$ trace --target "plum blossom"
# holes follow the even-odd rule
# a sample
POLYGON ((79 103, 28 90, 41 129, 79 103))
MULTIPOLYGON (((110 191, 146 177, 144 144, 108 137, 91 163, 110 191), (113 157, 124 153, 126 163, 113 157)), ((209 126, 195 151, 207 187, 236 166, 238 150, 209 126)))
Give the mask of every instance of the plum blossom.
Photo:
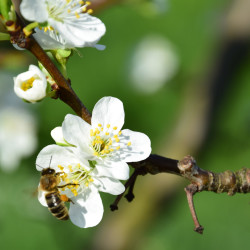
POLYGON ((103 46, 96 44, 105 33, 106 29, 101 20, 95 17, 91 16, 92 10, 87 8, 90 4, 90 1, 72 0, 23 0, 20 6, 20 10, 23 17, 29 21, 31 21, 39 23, 39 27, 35 29, 36 33, 33 35, 44 49, 62 49, 78 47, 96 47, 103 50, 103 46))
MULTIPOLYGON (((55 145, 49 145, 43 149, 39 154, 36 161, 37 170, 41 171, 44 168, 49 167, 60 173, 60 181, 59 186, 66 186, 62 188, 58 187, 59 193, 67 196, 70 200, 69 216, 72 223, 79 227, 84 228, 96 226, 101 221, 104 211, 102 202, 99 191, 117 195, 125 191, 124 185, 118 180, 114 178, 106 176, 104 171, 100 174, 92 163, 87 161, 83 156, 80 151, 71 151, 72 148, 55 145)), ((38 196, 39 201, 42 205, 47 206, 45 198, 46 192, 40 190, 38 196)))
POLYGON ((96 162, 96 168, 99 174, 103 173, 108 176, 122 180, 128 179, 129 175, 129 168, 127 162, 135 162, 143 160, 149 156, 151 152, 151 143, 149 138, 144 134, 139 132, 135 132, 128 129, 121 130, 124 123, 124 116, 125 118, 123 104, 119 99, 112 97, 104 97, 98 101, 93 110, 91 122, 91 125, 86 122, 78 116, 67 114, 63 123, 62 127, 58 127, 52 131, 52 138, 60 145, 71 146, 71 150, 81 153, 86 159, 96 162))
POLYGON ((16 77, 14 77, 14 90, 17 96, 25 100, 26 101, 33 103, 41 100, 46 96, 47 82, 46 77, 42 71, 36 66, 34 65, 30 65, 28 71, 20 74, 16 77))

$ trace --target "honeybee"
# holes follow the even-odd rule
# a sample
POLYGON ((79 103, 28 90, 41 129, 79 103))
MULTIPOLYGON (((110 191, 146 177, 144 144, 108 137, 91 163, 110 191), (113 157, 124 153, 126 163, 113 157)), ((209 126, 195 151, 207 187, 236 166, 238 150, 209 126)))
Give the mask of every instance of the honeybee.
POLYGON ((58 186, 58 185, 60 181, 60 173, 56 173, 56 171, 49 167, 48 168, 44 168, 41 172, 40 184, 40 188, 41 190, 46 192, 45 197, 46 202, 49 210, 53 216, 60 220, 67 220, 69 219, 69 215, 68 210, 64 202, 68 201, 72 201, 65 195, 61 195, 59 192, 58 188, 64 186, 58 186))

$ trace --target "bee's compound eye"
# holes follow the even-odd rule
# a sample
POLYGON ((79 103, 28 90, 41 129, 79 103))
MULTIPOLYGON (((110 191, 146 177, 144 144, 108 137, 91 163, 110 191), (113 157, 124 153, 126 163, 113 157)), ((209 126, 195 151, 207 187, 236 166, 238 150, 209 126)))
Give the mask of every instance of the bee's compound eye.
POLYGON ((55 172, 55 170, 51 168, 47 168, 42 170, 42 175, 50 174, 54 174, 55 172))

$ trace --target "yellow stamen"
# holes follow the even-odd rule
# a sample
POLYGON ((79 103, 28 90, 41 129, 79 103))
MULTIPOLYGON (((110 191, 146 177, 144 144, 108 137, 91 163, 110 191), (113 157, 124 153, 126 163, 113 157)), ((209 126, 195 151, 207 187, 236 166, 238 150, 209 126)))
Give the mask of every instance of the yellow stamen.
POLYGON ((58 165, 58 168, 63 171, 64 167, 60 165, 58 165))
POLYGON ((128 142, 127 145, 130 146, 131 146, 131 142, 128 142))
POLYGON ((117 138, 115 138, 115 141, 117 142, 121 141, 117 138))
POLYGON ((121 135, 122 133, 123 132, 119 131, 118 135, 121 135))
POLYGON ((86 5, 91 5, 91 2, 90 1, 86 1, 86 5))
POLYGON ((71 13, 71 10, 69 9, 66 10, 68 11, 66 12, 71 13))
POLYGON ((33 82, 36 80, 34 79, 36 78, 32 77, 26 81, 22 83, 21 88, 23 91, 27 91, 29 89, 33 87, 33 82))
POLYGON ((108 131, 107 133, 106 131, 105 135, 109 135, 108 131))
POLYGON ((118 146, 117 145, 116 150, 119 150, 120 148, 120 146, 118 146))
POLYGON ((76 12, 75 11, 75 15, 78 20, 80 17, 80 15, 76 12))
POLYGON ((101 127, 103 126, 99 123, 98 126, 101 127))
POLYGON ((117 130, 117 126, 116 126, 112 128, 115 130, 117 130))
POLYGON ((110 124, 107 124, 107 128, 110 128, 110 124))
POLYGON ((85 4, 84 3, 84 1, 80 0, 79 3, 81 5, 85 4))
POLYGON ((92 14, 93 12, 93 10, 92 9, 88 9, 87 12, 88 14, 92 14))
POLYGON ((87 10, 86 6, 84 6, 81 8, 82 12, 85 12, 87 10))

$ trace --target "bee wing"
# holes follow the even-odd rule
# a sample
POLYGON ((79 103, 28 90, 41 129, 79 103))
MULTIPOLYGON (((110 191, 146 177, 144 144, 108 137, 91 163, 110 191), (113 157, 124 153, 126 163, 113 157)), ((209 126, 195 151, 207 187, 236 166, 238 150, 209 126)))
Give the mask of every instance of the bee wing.
POLYGON ((42 205, 47 207, 48 206, 46 201, 45 196, 47 192, 41 189, 40 184, 39 185, 37 189, 39 203, 40 202, 42 205))

